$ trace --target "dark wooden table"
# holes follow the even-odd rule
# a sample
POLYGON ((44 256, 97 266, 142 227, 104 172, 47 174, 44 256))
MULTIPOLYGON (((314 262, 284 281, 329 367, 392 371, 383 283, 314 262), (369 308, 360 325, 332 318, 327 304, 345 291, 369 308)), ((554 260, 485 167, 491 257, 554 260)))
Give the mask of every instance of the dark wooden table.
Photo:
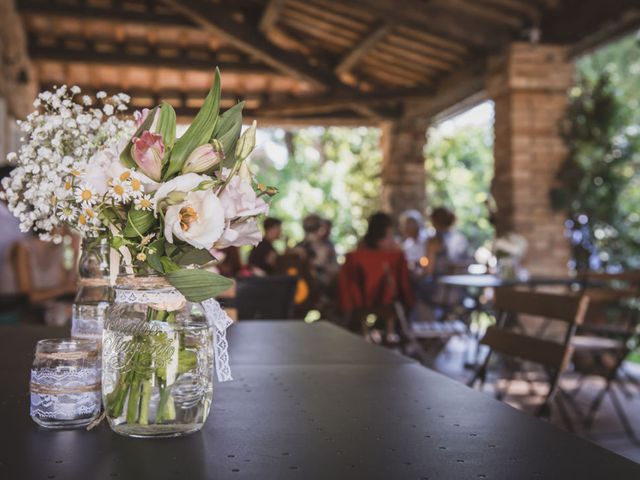
POLYGON ((104 423, 95 430, 48 431, 39 429, 28 417, 28 377, 33 345, 37 338, 61 335, 60 331, 37 327, 0 329, 0 420, 0 478, 13 480, 48 479, 66 480, 261 479, 556 479, 640 479, 639 465, 500 403, 387 350, 373 346, 327 323, 310 325, 290 322, 243 322, 231 328, 233 382, 215 385, 213 409, 203 432, 181 439, 148 440, 130 439, 114 435, 104 423))

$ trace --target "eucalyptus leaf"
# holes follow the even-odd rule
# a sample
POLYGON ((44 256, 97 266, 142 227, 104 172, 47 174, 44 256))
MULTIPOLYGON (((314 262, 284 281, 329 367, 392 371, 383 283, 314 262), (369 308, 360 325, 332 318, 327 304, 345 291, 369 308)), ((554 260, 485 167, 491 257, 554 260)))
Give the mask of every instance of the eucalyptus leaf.
POLYGON ((133 139, 139 137, 145 130, 149 130, 153 124, 158 107, 155 107, 149 111, 147 116, 144 121, 136 131, 123 150, 120 155, 120 159, 124 166, 128 168, 136 168, 136 164, 131 154, 131 148, 133 144, 133 139))
POLYGON ((216 68, 214 82, 211 89, 208 94, 203 105, 190 126, 184 134, 176 141, 171 153, 168 168, 163 176, 163 181, 182 171, 185 162, 194 149, 203 144, 208 143, 215 128, 218 117, 220 100, 220 73, 218 68, 216 68))
POLYGON ((184 295, 187 300, 194 302, 200 302, 214 297, 219 294, 224 292, 233 286, 233 280, 206 270, 194 269, 181 269, 165 274, 165 278, 177 289, 184 295))
POLYGON ((128 213, 127 224, 122 232, 123 236, 131 238, 132 237, 140 237, 146 234, 156 221, 156 220, 152 211, 139 210, 131 209, 128 213))

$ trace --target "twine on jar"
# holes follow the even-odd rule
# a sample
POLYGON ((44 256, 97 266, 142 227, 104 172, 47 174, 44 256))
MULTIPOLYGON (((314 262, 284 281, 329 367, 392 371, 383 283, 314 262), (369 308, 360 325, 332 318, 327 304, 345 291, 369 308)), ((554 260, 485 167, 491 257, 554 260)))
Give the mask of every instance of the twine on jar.
POLYGON ((55 360, 72 361, 93 358, 98 356, 98 351, 97 346, 95 350, 87 351, 58 352, 44 352, 36 351, 35 356, 36 360, 55 360))
POLYGON ((101 382, 99 382, 87 385, 64 387, 58 387, 36 383, 31 382, 30 385, 30 392, 34 394, 59 395, 78 394, 100 391, 101 387, 101 382))

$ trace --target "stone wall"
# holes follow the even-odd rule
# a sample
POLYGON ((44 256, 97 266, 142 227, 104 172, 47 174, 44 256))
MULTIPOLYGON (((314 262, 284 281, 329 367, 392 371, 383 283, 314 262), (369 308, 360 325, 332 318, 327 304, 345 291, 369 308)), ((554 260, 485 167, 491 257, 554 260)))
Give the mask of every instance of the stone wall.
POLYGON ((568 242, 564 236, 564 216, 551 210, 548 192, 554 183, 557 170, 568 153, 559 133, 559 124, 565 113, 567 105, 567 90, 572 84, 573 64, 567 57, 565 49, 559 46, 516 43, 501 57, 492 59, 487 85, 488 92, 495 102, 495 173, 492 190, 498 209, 496 226, 498 236, 514 231, 527 238, 530 246, 525 265, 532 273, 540 275, 566 275, 570 251, 568 242))
POLYGON ((407 209, 417 209, 423 212, 426 206, 426 179, 424 150, 428 120, 420 118, 384 122, 381 126, 382 133, 381 146, 383 154, 382 167, 382 206, 384 211, 397 217, 402 212, 407 209))

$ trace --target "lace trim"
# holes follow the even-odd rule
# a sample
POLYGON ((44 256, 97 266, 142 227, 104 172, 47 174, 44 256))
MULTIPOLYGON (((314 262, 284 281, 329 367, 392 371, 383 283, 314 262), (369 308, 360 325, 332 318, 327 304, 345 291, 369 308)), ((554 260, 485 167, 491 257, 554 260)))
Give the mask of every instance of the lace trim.
POLYGON ((32 417, 61 420, 72 420, 90 415, 97 414, 101 409, 100 378, 97 368, 82 368, 67 367, 54 369, 44 368, 31 370, 31 397, 30 412, 32 417))
MULTIPOLYGON (((221 382, 232 380, 231 370, 229 363, 228 342, 226 336, 226 329, 234 322, 215 299, 207 299, 200 303, 208 323, 215 331, 214 354, 217 378, 221 382)), ((167 288, 152 290, 135 290, 116 288, 115 303, 139 303, 148 304, 157 309, 161 310, 172 311, 180 309, 186 304, 186 300, 182 294, 174 288, 167 288)))

